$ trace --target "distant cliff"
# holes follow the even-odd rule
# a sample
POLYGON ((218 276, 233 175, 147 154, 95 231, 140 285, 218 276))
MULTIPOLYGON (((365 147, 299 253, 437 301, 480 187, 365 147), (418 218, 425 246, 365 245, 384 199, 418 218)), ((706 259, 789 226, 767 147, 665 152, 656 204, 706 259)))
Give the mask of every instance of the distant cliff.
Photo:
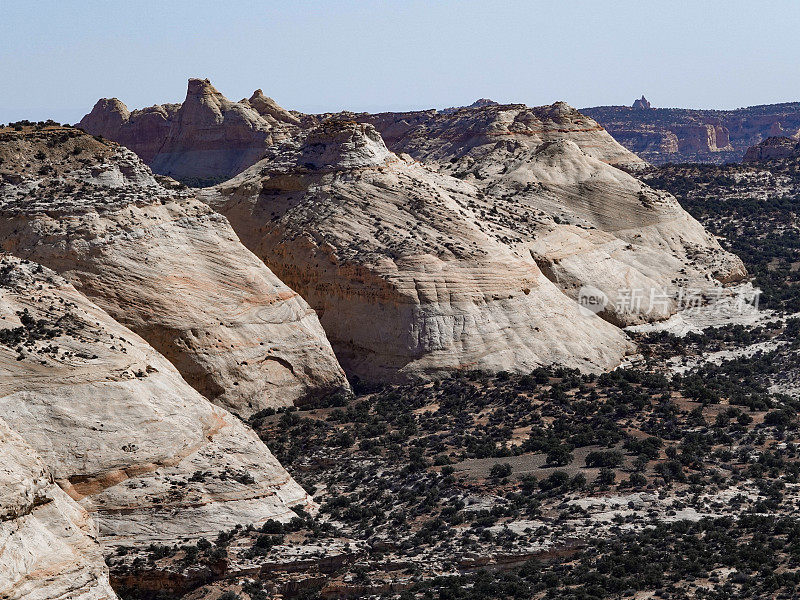
POLYGON ((656 164, 671 162, 706 162, 711 163, 740 162, 749 147, 756 145, 770 137, 779 136, 789 137, 796 136, 800 130, 800 103, 789 103, 755 106, 732 110, 708 110, 653 108, 643 97, 631 106, 611 106, 584 108, 581 112, 599 122, 621 144, 649 162, 656 164))

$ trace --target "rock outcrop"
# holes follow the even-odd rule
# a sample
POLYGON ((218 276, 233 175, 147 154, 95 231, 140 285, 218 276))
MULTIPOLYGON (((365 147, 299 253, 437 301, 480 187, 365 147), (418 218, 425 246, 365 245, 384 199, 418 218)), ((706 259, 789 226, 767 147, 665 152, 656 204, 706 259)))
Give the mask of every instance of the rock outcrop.
POLYGON ((268 120, 272 126, 282 123, 293 125, 300 125, 301 122, 299 118, 288 111, 279 106, 276 101, 271 98, 264 95, 261 89, 257 89, 250 98, 241 100, 240 103, 252 107, 259 115, 268 120))
POLYGON ((74 129, 52 129, 43 131, 4 134, 0 146, 3 161, 0 188, 0 248, 55 269, 118 320, 136 331, 176 366, 187 381, 210 400, 244 417, 267 407, 286 406, 309 397, 347 389, 346 380, 312 308, 241 244, 226 220, 166 179, 161 184, 133 153, 112 143, 106 144, 74 129))
MULTIPOLYGON (((448 332, 441 340, 420 342, 416 334, 384 344, 385 334, 354 334, 349 319, 333 322, 344 302, 333 296, 363 298, 367 291, 340 290, 341 278, 348 282, 354 275, 339 270, 334 278, 326 268, 323 285, 317 272, 309 274, 308 256, 314 256, 313 269, 322 268, 317 261, 318 248, 329 248, 336 264, 362 244, 388 256, 392 263, 430 251, 406 249, 399 256, 385 245, 393 240, 365 237, 363 232, 324 235, 326 210, 378 228, 385 236, 387 204, 379 196, 393 197, 398 186, 411 190, 422 200, 447 196, 457 189, 464 207, 447 209, 468 220, 500 248, 486 251, 534 265, 567 296, 580 302, 596 291, 602 298, 599 314, 614 325, 625 326, 665 318, 675 311, 682 292, 700 293, 746 275, 741 261, 726 252, 670 195, 656 192, 625 172, 643 169, 647 164, 612 138, 601 125, 562 102, 540 107, 479 101, 473 107, 396 113, 303 116, 293 138, 269 149, 263 162, 201 197, 229 218, 243 242, 316 308, 338 354, 353 373, 416 372, 431 369, 420 357, 447 346, 448 332), (373 132, 342 125, 346 121, 372 124, 384 139, 372 140, 373 132), (358 208, 340 207, 345 196, 365 197, 358 208), (409 159, 425 164, 400 184, 397 173, 410 174, 409 159), (403 348, 394 361, 382 355, 390 347, 403 348), (298 245, 309 240, 308 255, 296 255, 298 245), (374 356, 361 368, 356 366, 364 356, 374 356), (431 184, 431 169, 439 171, 431 184)), ((698 148, 727 144, 724 131, 715 126, 693 125, 667 143, 698 148)), ((429 234, 459 247, 458 232, 444 231, 438 223, 429 234)), ((382 285, 393 267, 369 265, 368 273, 379 277, 368 285, 382 285)), ((417 318, 405 316, 393 330, 400 332, 417 318)), ((402 206, 401 211, 412 213, 407 223, 420 221, 413 208, 402 206)), ((497 369, 503 361, 483 360, 475 363, 497 369)), ((540 357, 520 359, 524 365, 542 362, 540 357)), ((358 258, 358 277, 364 277, 364 263, 358 258)), ((461 358, 446 364, 467 364, 461 358)), ((409 284, 392 283, 393 290, 409 284)), ((346 222, 344 233, 355 227, 346 222)), ((484 241, 469 242, 480 248, 484 241)))
POLYGON ((779 137, 771 137, 760 143, 751 147, 746 152, 742 162, 747 163, 751 163, 782 159, 791 158, 800 156, 800 142, 797 138, 779 137))
MULTIPOLYGON (((130 113, 119 99, 101 99, 77 125, 89 133, 102 135, 131 149, 157 173, 194 183, 208 183, 232 177, 261 158, 267 147, 318 124, 332 115, 303 115, 286 111, 259 89, 250 98, 235 102, 228 101, 206 80, 190 79, 186 101, 181 104, 160 105, 130 113)), ((468 107, 371 115, 343 113, 336 116, 371 123, 378 129, 391 150, 415 155, 414 149, 425 143, 426 133, 441 145, 445 139, 456 145, 522 141, 533 145, 566 137, 597 158, 616 165, 638 168, 645 163, 614 141, 601 126, 561 101, 549 106, 531 108, 521 104, 503 105, 488 99, 480 99, 468 107)))
MULTIPOLYGON (((442 117, 472 111, 484 112, 488 120, 481 129, 496 139, 520 139, 525 135, 545 141, 567 137, 588 153, 611 164, 636 168, 644 160, 656 164, 668 162, 739 162, 748 148, 770 137, 796 137, 800 129, 800 103, 764 105, 731 110, 707 110, 656 108, 643 96, 630 106, 607 106, 584 108, 578 112, 561 102, 549 107, 530 108, 522 104, 502 105, 487 99, 480 99, 467 107, 422 111, 385 113, 374 115, 349 115, 356 120, 370 122, 379 130, 390 149, 396 152, 409 151, 394 143, 409 136, 421 137, 427 126, 455 126, 445 133, 462 138, 470 133, 470 128, 442 117), (630 152, 625 153, 612 145, 606 132, 630 152), (611 154, 605 157, 592 152, 593 146, 611 154)), ((257 89, 251 98, 235 102, 227 101, 207 80, 191 79, 184 104, 166 104, 130 111, 117 98, 101 99, 78 125, 88 132, 102 135, 134 150, 155 172, 202 185, 223 181, 252 165, 264 155, 264 148, 319 123, 332 115, 308 115, 287 111, 257 89)), ((434 132, 434 137, 442 138, 444 132, 434 132)))
POLYGON ((450 114, 424 112, 399 120, 383 115, 367 117, 388 133, 391 147, 441 171, 472 183, 491 204, 483 218, 492 221, 516 252, 533 256, 540 268, 568 295, 577 300, 587 287, 602 291, 608 302, 600 314, 615 324, 626 326, 667 317, 675 311, 677 296, 690 290, 700 292, 721 283, 741 279, 746 273, 740 259, 722 250, 718 242, 668 194, 656 192, 614 165, 635 169, 643 163, 614 140, 594 122, 568 106, 560 102, 551 106, 523 110, 516 106, 466 109, 450 114))
POLYGON ((118 597, 110 587, 108 571, 95 538, 94 524, 88 513, 53 483, 49 470, 28 444, 0 418, 0 597, 6 600, 50 600, 56 598, 68 600, 114 600, 118 597))
POLYGON ((243 242, 294 288, 299 290, 320 315, 321 322, 345 368, 362 378, 386 380, 426 377, 452 369, 529 370, 538 365, 557 363, 588 370, 601 370, 614 365, 630 346, 620 331, 593 315, 582 315, 577 304, 562 294, 541 272, 529 255, 515 253, 495 235, 481 215, 489 208, 473 185, 433 172, 409 158, 400 157, 389 151, 372 125, 331 120, 311 130, 302 142, 288 142, 270 150, 268 157, 227 183, 202 192, 201 197, 230 220, 243 242))
POLYGON ((707 162, 721 164, 727 162, 739 162, 749 147, 756 145, 769 137, 780 136, 795 137, 800 129, 800 103, 790 103, 755 106, 731 110, 702 110, 667 108, 652 108, 643 111, 635 102, 634 107, 618 106, 606 106, 581 109, 581 112, 595 119, 606 128, 615 139, 627 148, 653 164, 662 164, 668 162, 707 162))
POLYGON ((663 319, 674 313, 682 295, 703 293, 746 276, 745 268, 738 258, 722 249, 716 239, 685 211, 671 195, 653 190, 639 180, 590 156, 568 139, 520 152, 494 175, 479 167, 481 189, 491 198, 498 223, 517 252, 529 252, 545 274, 567 295, 580 301, 587 288, 601 291, 607 301, 600 314, 614 324, 625 326, 663 319))
POLYGON ((190 79, 185 100, 180 104, 159 105, 130 113, 123 103, 116 98, 99 100, 90 113, 81 120, 78 127, 93 135, 99 135, 116 141, 131 149, 157 173, 178 179, 201 183, 224 180, 240 172, 263 157, 265 147, 287 137, 297 127, 299 119, 257 90, 249 100, 234 103, 228 100, 205 79, 190 79))
POLYGON ((609 164, 635 169, 643 167, 646 163, 619 144, 597 123, 563 102, 557 102, 551 105, 531 108, 521 104, 503 105, 493 104, 457 109, 451 112, 423 111, 404 113, 383 113, 372 115, 354 115, 355 119, 373 124, 383 137, 388 147, 396 153, 404 152, 419 160, 440 165, 446 161, 465 158, 478 162, 493 162, 495 168, 502 168, 505 156, 510 157, 521 148, 534 148, 546 142, 570 140, 590 156, 609 164))
POLYGON ((121 325, 55 273, 36 264, 7 256, 0 259, 0 417, 12 429, 23 434, 61 488, 95 518, 99 531, 99 539, 108 551, 119 545, 158 543, 169 544, 215 535, 234 526, 292 517, 294 507, 312 509, 311 498, 287 473, 255 434, 230 413, 209 403, 182 379, 173 366, 135 334, 121 325))

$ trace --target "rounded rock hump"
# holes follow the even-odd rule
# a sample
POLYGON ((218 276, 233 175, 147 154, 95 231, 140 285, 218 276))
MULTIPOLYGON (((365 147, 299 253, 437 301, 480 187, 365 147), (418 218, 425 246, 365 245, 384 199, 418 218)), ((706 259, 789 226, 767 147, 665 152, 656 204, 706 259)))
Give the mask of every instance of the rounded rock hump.
POLYGON ((129 121, 130 116, 130 112, 123 102, 116 98, 101 98, 95 104, 91 112, 83 117, 77 126, 88 132, 103 131, 110 131, 129 121))
POLYGON ((373 126, 340 119, 327 121, 312 129, 302 142, 289 142, 234 179, 204 191, 198 196, 228 218, 242 241, 315 308, 344 370, 368 382, 404 381, 440 377, 458 369, 530 372, 534 367, 558 363, 590 372, 613 367, 630 347, 623 333, 598 317, 581 318, 578 304, 564 295, 542 273, 529 254, 518 253, 501 238, 509 238, 484 217, 494 206, 472 185, 391 153, 373 126))
POLYGON ((380 166, 397 160, 396 156, 388 150, 380 134, 372 125, 350 121, 333 120, 324 122, 310 131, 298 155, 298 165, 318 170, 327 169, 348 169, 380 166))
MULTIPOLYGON (((315 507, 308 493, 293 480, 254 432, 229 412, 215 406, 188 385, 171 362, 52 271, 36 263, 0 253, 0 330, 20 337, 21 344, 0 343, 0 419, 21 435, 42 460, 56 484, 94 518, 98 542, 107 550, 121 544, 144 547, 151 543, 173 544, 215 536, 223 531, 272 518, 286 521, 294 516, 293 508, 312 511, 315 507), (249 478, 232 479, 223 473, 246 472, 249 478), (191 479, 193 472, 207 472, 208 478, 191 479), (172 483, 177 480, 184 482, 178 491, 172 483)), ((9 598, 3 587, 9 536, 3 534, 0 519, 0 597, 9 598)), ((54 595, 11 595, 15 598, 63 598, 97 600, 110 596, 54 595)), ((0 489, 6 484, 7 461, 0 468, 0 489)), ((2 447, 4 433, 0 428, 0 461, 6 457, 2 447)), ((39 478, 42 469, 33 469, 32 476, 39 478)))
POLYGON ((646 163, 615 141, 599 123, 587 117, 565 102, 559 101, 547 106, 529 107, 523 104, 488 105, 435 112, 385 113, 365 116, 362 120, 373 124, 389 142, 389 147, 396 153, 407 153, 416 160, 461 172, 486 167, 490 169, 509 158, 499 155, 504 151, 512 157, 518 149, 533 148, 546 141, 568 139, 576 143, 584 152, 609 164, 634 169, 642 168, 646 163))
POLYGON ((215 96, 222 97, 222 94, 213 86, 208 78, 203 79, 197 78, 191 78, 188 80, 187 93, 187 98, 193 96, 215 96))
POLYGON ((53 483, 49 469, 30 445, 0 417, 0 534, 3 544, 0 553, 0 597, 7 599, 43 600, 50 598, 64 598, 86 600, 117 600, 116 596, 109 583, 108 569, 104 562, 99 545, 91 534, 95 523, 84 509, 53 483))
POLYGON ((188 82, 186 97, 179 111, 184 125, 190 125, 205 124, 209 125, 222 123, 223 118, 224 104, 229 102, 211 83, 209 79, 190 78, 188 82))

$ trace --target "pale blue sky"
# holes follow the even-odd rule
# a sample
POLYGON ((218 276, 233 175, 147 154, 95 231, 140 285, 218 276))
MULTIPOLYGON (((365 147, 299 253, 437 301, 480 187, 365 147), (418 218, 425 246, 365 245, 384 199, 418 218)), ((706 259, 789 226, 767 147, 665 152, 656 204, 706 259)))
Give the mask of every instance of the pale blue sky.
POLYGON ((0 123, 23 118, 76 122, 100 97, 117 96, 131 108, 183 100, 187 77, 207 77, 228 97, 237 101, 259 87, 287 108, 313 112, 344 109, 379 111, 462 105, 481 97, 538 105, 564 99, 575 107, 630 103, 643 92, 657 106, 727 108, 800 99, 800 0, 627 1, 408 1, 404 2, 350 1, 245 2, 233 0, 147 1, 0 0, 0 123))

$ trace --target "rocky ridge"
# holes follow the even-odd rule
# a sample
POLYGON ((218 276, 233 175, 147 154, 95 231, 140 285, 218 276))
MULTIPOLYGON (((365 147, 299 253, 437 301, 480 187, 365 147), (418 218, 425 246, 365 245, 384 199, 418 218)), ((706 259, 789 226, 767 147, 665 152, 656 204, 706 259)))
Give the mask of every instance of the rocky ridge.
POLYGON ((753 163, 781 159, 794 158, 800 156, 800 142, 798 138, 780 137, 771 137, 758 144, 750 147, 747 151, 742 161, 744 163, 753 163))
POLYGON ((113 143, 103 143, 73 129, 51 129, 37 132, 7 133, 0 138, 0 151, 6 164, 24 165, 22 157, 30 157, 27 166, 0 171, 0 229, 3 249, 55 269, 115 317, 141 335, 177 367, 186 380, 207 398, 244 417, 267 407, 285 406, 312 396, 349 389, 348 385, 312 308, 241 244, 225 219, 166 179, 157 180, 132 152, 113 143))
MULTIPOLYGON (((0 262, 0 418, 12 429, 22 433, 60 488, 92 516, 98 527, 98 538, 108 553, 118 545, 179 542, 216 535, 235 526, 261 522, 269 518, 287 520, 294 515, 293 508, 313 509, 313 501, 282 467, 256 435, 230 413, 209 403, 184 381, 172 365, 134 333, 122 326, 58 275, 36 264, 5 255, 0 262)), ((35 486, 27 496, 35 499, 35 486)))
MULTIPOLYGON (((365 114, 348 113, 309 115, 286 111, 259 89, 250 98, 235 102, 229 101, 205 79, 190 79, 186 98, 182 104, 165 104, 131 112, 118 98, 101 99, 77 126, 91 134, 102 135, 131 149, 157 173, 201 183, 232 177, 263 157, 266 147, 288 138, 331 117, 369 122, 377 128, 392 151, 414 154, 428 137, 447 155, 449 146, 445 141, 461 147, 472 144, 478 146, 500 141, 530 145, 566 138, 572 140, 591 155, 610 163, 636 169, 645 165, 643 161, 614 142, 602 127, 563 102, 541 107, 528 107, 523 104, 504 105, 483 98, 466 107, 424 111, 365 114)), ((430 160, 435 159, 436 152, 429 148, 424 151, 430 160)))
MULTIPOLYGON (((354 332, 351 317, 333 324, 342 302, 331 303, 332 294, 350 299, 350 284, 341 292, 341 282, 353 279, 352 273, 338 274, 322 287, 307 273, 309 252, 317 256, 323 217, 332 202, 353 221, 343 224, 335 244, 326 238, 337 261, 373 247, 388 260, 386 269, 369 264, 369 273, 385 273, 373 282, 359 281, 359 287, 382 286, 398 257, 425 255, 441 241, 454 248, 465 245, 464 232, 477 228, 490 242, 471 240, 466 245, 498 244, 500 249, 484 249, 484 255, 512 256, 539 278, 542 274, 571 299, 581 301, 587 290, 602 297, 601 317, 615 325, 624 326, 666 318, 675 312, 680 289, 690 287, 700 293, 745 276, 741 262, 721 249, 718 243, 667 194, 650 189, 625 172, 645 169, 646 163, 614 140, 601 125, 562 102, 534 108, 478 100, 473 106, 455 109, 376 114, 296 115, 300 123, 291 138, 265 149, 265 158, 245 173, 201 196, 228 217, 244 243, 308 300, 317 311, 342 361, 351 372, 372 373, 423 368, 419 358, 434 348, 449 347, 438 333, 422 344, 417 333, 395 339, 386 347, 384 336, 354 332), (402 223, 389 223, 380 195, 416 197, 421 204, 455 195, 462 200, 433 217, 467 219, 469 226, 443 234, 441 224, 422 238, 412 227, 421 219, 410 203, 400 208, 411 214, 405 225, 419 248, 403 240, 402 223), (364 173, 407 173, 414 160, 421 162, 410 181, 391 178, 373 191, 364 173), (368 243, 352 230, 365 225, 378 228, 379 236, 368 243), (356 187, 360 208, 341 207, 356 187), (365 356, 381 356, 380 365, 355 366, 365 356), (343 126, 347 123, 369 123, 378 132, 343 126), (406 348, 391 360, 385 353, 389 346, 406 348), (305 224, 296 228, 300 213, 305 224), (642 296, 628 301, 630 293, 642 296)), ((501 360, 446 361, 501 369, 501 360)), ((527 368, 531 360, 514 358, 510 364, 527 368)), ((366 323, 377 314, 364 312, 355 320, 366 323)), ((357 278, 365 278, 361 256, 357 278)), ((401 333, 416 317, 395 328, 401 333)), ((611 364, 591 358, 587 363, 611 364)))
POLYGON ((269 150, 268 157, 227 183, 201 192, 200 197, 228 217, 243 242, 312 303, 345 368, 366 379, 392 379, 417 376, 455 368, 524 371, 553 361, 591 371, 610 367, 629 347, 620 331, 592 315, 586 316, 544 276, 529 253, 515 252, 501 230, 483 216, 493 205, 473 184, 432 171, 410 158, 391 153, 372 125, 332 119, 311 130, 305 140, 288 142, 269 150))
POLYGON ((421 161, 441 166, 449 163, 472 168, 476 165, 501 169, 505 161, 521 149, 537 147, 544 143, 565 140, 571 141, 589 155, 610 164, 635 170, 644 167, 646 163, 620 145, 597 123, 563 102, 557 102, 548 106, 528 107, 523 104, 502 105, 495 103, 482 103, 448 112, 431 110, 402 113, 356 114, 355 119, 373 124, 381 134, 389 148, 396 153, 404 152, 421 161))
POLYGON ((723 251, 718 242, 668 194, 654 190, 616 166, 639 170, 644 163, 616 142, 595 123, 562 102, 548 107, 523 110, 516 106, 492 106, 479 109, 466 109, 452 114, 418 113, 396 121, 389 115, 370 116, 391 139, 389 146, 447 174, 472 183, 484 198, 492 198, 480 216, 493 224, 499 237, 519 254, 530 254, 545 274, 575 300, 587 286, 602 292, 608 301, 600 314, 615 324, 625 326, 667 317, 675 311, 674 297, 679 287, 702 291, 715 286, 714 280, 725 282, 740 280, 746 273, 741 261, 723 251), (625 297, 636 292, 642 301, 625 297))

